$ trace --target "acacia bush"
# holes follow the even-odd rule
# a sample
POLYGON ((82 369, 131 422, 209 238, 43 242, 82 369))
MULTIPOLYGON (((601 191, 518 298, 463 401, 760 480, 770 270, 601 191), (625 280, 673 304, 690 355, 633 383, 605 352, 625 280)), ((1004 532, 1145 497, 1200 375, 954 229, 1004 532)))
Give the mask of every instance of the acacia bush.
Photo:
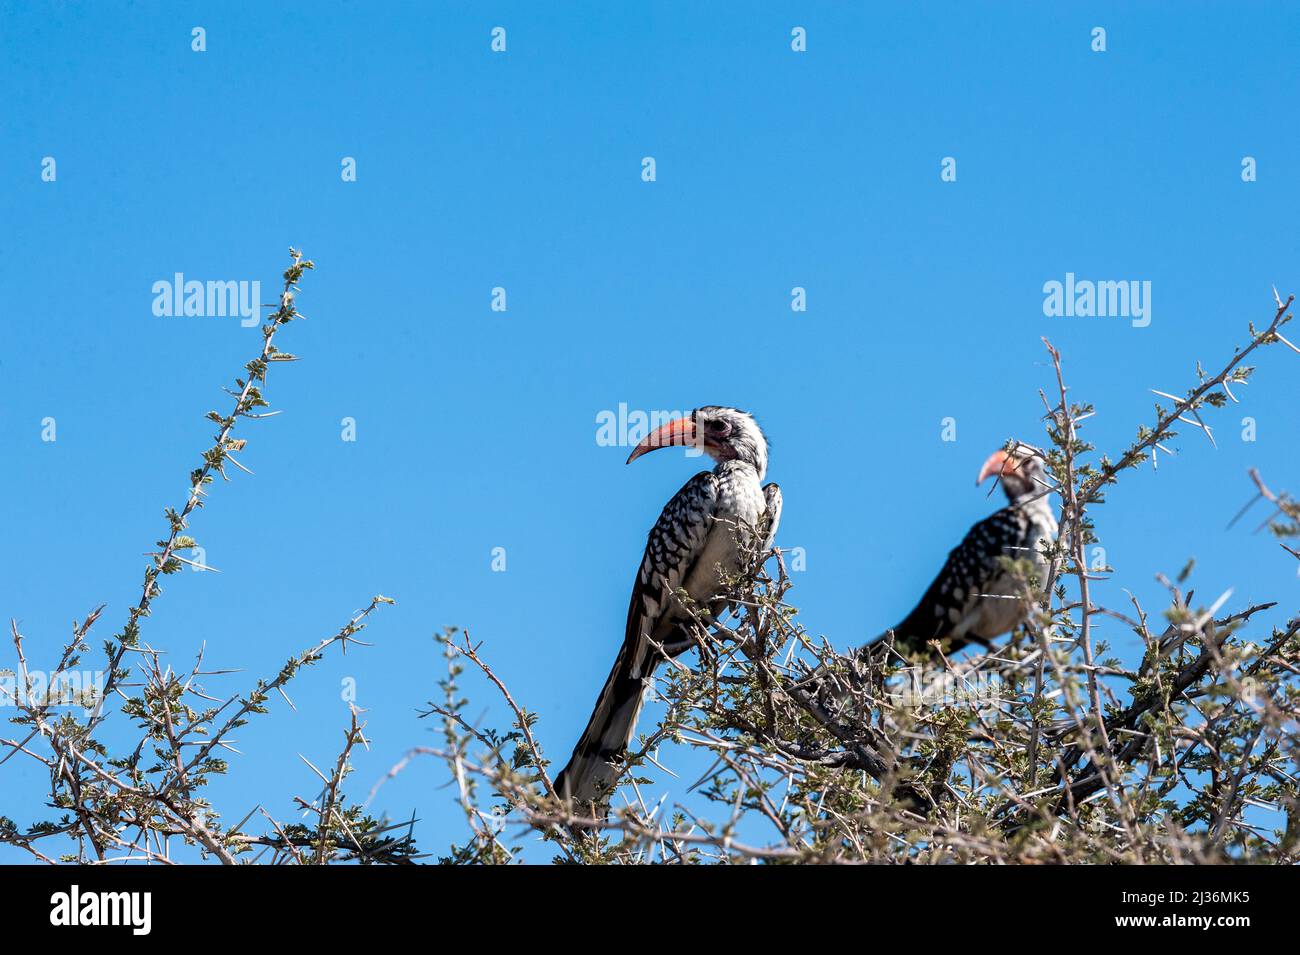
POLYGON ((344 651, 376 608, 393 601, 377 595, 336 633, 287 661, 275 676, 258 681, 251 689, 214 704, 202 684, 202 654, 187 673, 172 670, 141 632, 161 589, 161 579, 195 563, 198 540, 187 532, 217 475, 228 479, 227 466, 246 471, 237 458, 248 440, 232 436, 237 424, 269 416, 263 392, 270 366, 296 359, 273 344, 278 333, 299 315, 295 301, 300 278, 315 265, 291 247, 279 305, 262 326, 262 347, 227 392, 234 400, 229 412, 206 414, 219 430, 189 477, 189 493, 181 509, 166 508, 167 536, 157 542, 144 573, 140 600, 130 608, 122 629, 102 645, 104 682, 93 699, 69 699, 59 679, 80 667, 102 605, 78 623, 40 688, 30 677, 24 639, 15 620, 10 623, 17 664, 15 682, 1 703, 15 708, 16 737, 0 739, 0 766, 15 756, 36 760, 49 771, 49 804, 59 815, 24 827, 0 815, 0 843, 19 847, 41 862, 172 862, 172 842, 178 839, 227 864, 254 858, 275 862, 321 863, 353 860, 391 863, 408 862, 415 851, 410 824, 383 824, 346 799, 343 785, 353 747, 364 742, 363 727, 353 709, 342 750, 329 773, 310 766, 323 782, 319 796, 294 800, 312 824, 279 822, 261 808, 230 825, 203 795, 211 776, 227 773, 231 734, 254 716, 265 713, 268 700, 333 647, 344 651), (139 732, 137 745, 127 750, 111 749, 100 740, 107 720, 130 720, 139 732), (91 711, 81 720, 73 709, 56 712, 73 702, 91 711), (121 699, 118 709, 108 707, 110 699, 121 699))
MULTIPOLYGON (((263 416, 268 368, 294 359, 273 341, 297 315, 297 284, 314 264, 292 249, 279 306, 262 327, 262 349, 233 385, 231 410, 207 415, 219 430, 194 471, 183 507, 166 511, 166 528, 121 630, 103 642, 104 692, 80 718, 54 690, 55 678, 80 666, 102 607, 76 623, 42 693, 30 681, 24 636, 11 622, 16 663, 9 733, 0 738, 0 770, 12 758, 35 760, 48 770, 51 818, 23 825, 0 816, 0 840, 43 862, 171 861, 176 840, 221 863, 509 863, 542 848, 558 861, 582 863, 735 862, 1295 862, 1300 851, 1300 802, 1296 742, 1300 615, 1279 622, 1274 603, 1228 607, 1229 593, 1206 602, 1187 587, 1190 567, 1164 580, 1169 598, 1161 608, 1102 606, 1089 585, 1101 573, 1083 557, 1094 538, 1092 512, 1126 473, 1163 453, 1176 428, 1191 427, 1214 439, 1203 416, 1237 398, 1232 389, 1249 381, 1251 353, 1279 345, 1299 352, 1282 334, 1292 300, 1277 300, 1273 318, 1213 376, 1196 368, 1196 383, 1181 397, 1162 394, 1153 419, 1115 456, 1099 455, 1083 435, 1092 407, 1069 401, 1060 353, 1045 341, 1056 375, 1045 404, 1046 461, 1060 505, 1060 540, 1048 549, 1048 580, 1032 580, 1028 562, 1008 562, 1032 608, 1027 623, 982 654, 951 659, 938 648, 907 659, 889 642, 845 653, 801 626, 780 549, 750 553, 746 572, 730 582, 742 596, 733 615, 714 621, 694 607, 696 663, 664 662, 655 684, 666 714, 643 734, 625 761, 624 784, 610 807, 572 806, 558 800, 536 732, 537 715, 516 699, 467 635, 452 629, 441 634, 447 669, 424 715, 441 723, 440 745, 414 747, 389 777, 417 757, 444 760, 467 828, 466 840, 436 855, 417 851, 414 823, 372 817, 349 794, 350 753, 367 738, 353 708, 337 758, 319 770, 320 792, 294 800, 307 822, 284 823, 262 809, 232 822, 204 797, 211 777, 226 773, 230 736, 327 651, 345 650, 389 597, 377 596, 340 628, 244 692, 215 702, 200 683, 202 659, 187 672, 172 671, 142 633, 163 578, 196 561, 190 525, 215 479, 240 465, 236 426, 263 416), (672 763, 680 747, 702 752, 709 768, 692 788, 712 811, 707 817, 684 805, 666 806, 643 767, 672 763), (466 667, 480 674, 513 717, 504 731, 480 725, 463 688, 466 667), (1098 614, 1123 621, 1146 650, 1133 668, 1110 656, 1092 629, 1098 614), (131 723, 139 741, 128 749, 101 742, 108 720, 131 723)), ((1279 559, 1300 559, 1300 503, 1251 472, 1258 493, 1274 510, 1264 522, 1280 540, 1279 559)))
MULTIPOLYGON (((1116 456, 1099 455, 1082 433, 1093 406, 1070 402, 1059 352, 1044 339, 1055 370, 1051 399, 1044 395, 1048 471, 1061 504, 1059 541, 1048 549, 1048 580, 1031 580, 1030 561, 1007 561, 1033 608, 1025 624, 980 655, 950 660, 939 647, 906 659, 889 640, 844 654, 804 630, 788 598, 791 587, 779 549, 751 555, 749 571, 732 582, 745 596, 731 625, 710 620, 693 607, 699 663, 667 662, 656 686, 667 713, 628 756, 621 796, 611 807, 572 807, 557 801, 533 728, 537 717, 519 706, 471 642, 453 631, 444 635, 450 665, 443 698, 428 711, 445 723, 445 746, 416 750, 448 762, 472 835, 452 852, 456 861, 503 862, 516 858, 538 830, 554 844, 557 861, 592 863, 750 861, 795 862, 1138 863, 1296 862, 1300 848, 1296 734, 1300 686, 1300 615, 1264 626, 1274 603, 1228 608, 1230 592, 1205 603, 1186 585, 1191 565, 1164 582, 1169 596, 1163 608, 1103 606, 1089 584, 1114 570, 1088 566, 1084 549, 1095 540, 1091 513, 1123 475, 1162 454, 1179 426, 1197 429, 1214 441, 1203 414, 1233 401, 1254 370, 1245 360, 1263 347, 1297 348, 1281 334, 1292 301, 1276 298, 1274 317, 1213 376, 1197 365, 1197 383, 1181 397, 1160 393, 1154 419, 1116 456), (667 810, 640 768, 673 760, 672 746, 703 750, 711 767, 694 786, 717 811, 706 819, 679 805, 667 810), (464 661, 484 673, 515 715, 509 731, 484 730, 466 718, 470 705, 458 689, 464 661), (1136 667, 1127 668, 1093 637, 1098 614, 1122 621, 1146 648, 1136 667)), ((1275 508, 1266 522, 1291 558, 1300 558, 1300 503, 1271 489, 1253 472, 1259 495, 1275 508)))

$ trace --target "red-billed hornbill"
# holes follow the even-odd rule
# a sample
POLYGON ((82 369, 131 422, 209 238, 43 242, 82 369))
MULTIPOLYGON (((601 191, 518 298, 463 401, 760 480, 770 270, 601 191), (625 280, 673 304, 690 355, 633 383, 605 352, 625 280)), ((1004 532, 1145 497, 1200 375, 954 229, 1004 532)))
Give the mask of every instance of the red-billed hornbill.
MULTIPOLYGON (((1024 589, 1001 558, 1029 561, 1039 588, 1046 584, 1048 562, 1041 551, 1057 539, 1057 523, 1051 509, 1042 452, 1021 442, 1010 453, 999 449, 984 462, 976 485, 997 474, 1010 504, 973 526, 961 543, 951 551, 943 568, 912 611, 893 629, 895 649, 905 655, 923 652, 930 641, 939 641, 945 652, 954 652, 973 642, 988 646, 994 638, 1013 630, 1029 615, 1030 605, 1024 598, 1024 589)), ((874 647, 886 639, 887 634, 873 640, 864 649, 874 647)))
POLYGON ((628 463, 658 447, 697 446, 717 462, 715 469, 697 474, 669 501, 650 533, 631 597, 623 645, 588 723, 569 761, 556 780, 557 794, 580 805, 606 801, 617 780, 618 766, 631 742, 644 697, 658 663, 693 646, 693 618, 675 591, 683 588, 697 607, 716 619, 734 598, 721 578, 738 573, 746 549, 753 546, 755 533, 761 535, 761 550, 770 548, 780 518, 781 496, 777 484, 761 485, 767 466, 767 441, 751 414, 731 408, 706 405, 653 431, 629 454, 628 463))

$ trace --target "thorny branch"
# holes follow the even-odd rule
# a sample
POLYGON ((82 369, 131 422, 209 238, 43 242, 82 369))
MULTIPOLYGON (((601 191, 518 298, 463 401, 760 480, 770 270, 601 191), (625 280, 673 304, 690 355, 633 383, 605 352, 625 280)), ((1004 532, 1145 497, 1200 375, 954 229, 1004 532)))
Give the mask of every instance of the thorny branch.
POLYGON ((254 715, 264 713, 271 693, 281 693, 302 668, 318 662, 334 644, 345 652, 377 606, 394 601, 378 595, 335 634, 289 660, 277 675, 218 705, 205 690, 200 679, 223 671, 202 671, 203 652, 186 674, 174 672, 160 651, 142 642, 140 625, 161 592, 158 580, 186 565, 203 566, 177 553, 199 546, 186 532, 216 473, 226 478, 226 462, 248 471, 233 456, 247 444, 230 436, 239 420, 269 417, 262 392, 271 363, 296 360, 275 346, 276 334, 297 316, 297 282, 313 265, 292 248, 278 305, 261 328, 262 346, 229 393, 235 400, 228 414, 207 413, 219 430, 192 473, 184 506, 166 511, 169 533, 150 556, 139 601, 130 608, 124 629, 105 645, 104 685, 93 699, 69 700, 53 691, 88 651, 87 638, 104 607, 98 607, 77 625, 47 680, 47 693, 34 693, 22 634, 15 620, 10 625, 19 670, 11 698, 0 701, 16 709, 10 723, 27 731, 21 738, 0 739, 0 765, 17 755, 42 763, 50 775, 49 803, 65 814, 24 827, 0 816, 0 844, 11 844, 42 862, 70 861, 174 863, 171 844, 176 838, 229 866, 254 849, 272 852, 272 862, 323 863, 350 858, 364 862, 408 862, 415 856, 410 824, 389 825, 348 804, 340 786, 349 771, 350 749, 364 738, 354 709, 345 744, 318 802, 299 801, 299 805, 318 816, 315 827, 279 824, 258 805, 234 826, 225 827, 202 793, 211 777, 228 771, 217 751, 234 751, 232 733, 254 715), (114 752, 96 736, 113 715, 133 720, 141 736, 133 751, 114 752), (271 824, 271 834, 245 833, 244 825, 258 812, 271 824), (70 703, 79 703, 86 713, 82 721, 71 711, 55 714, 70 703), (37 848, 48 841, 62 850, 57 855, 37 848), (125 682, 134 668, 142 676, 138 685, 125 682), (135 668, 125 665, 129 653, 137 660, 135 668))

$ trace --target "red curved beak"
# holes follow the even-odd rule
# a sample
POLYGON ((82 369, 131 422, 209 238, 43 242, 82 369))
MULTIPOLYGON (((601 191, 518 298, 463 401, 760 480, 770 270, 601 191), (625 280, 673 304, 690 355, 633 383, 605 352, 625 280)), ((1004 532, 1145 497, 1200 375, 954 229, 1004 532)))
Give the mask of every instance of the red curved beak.
POLYGON ((694 445, 696 441, 696 431, 695 422, 689 418, 680 418, 669 422, 647 435, 633 450, 627 460, 628 464, 648 452, 664 447, 694 445))
POLYGON ((981 483, 988 477, 992 475, 1004 475, 1016 470, 1016 461, 1003 450, 997 450, 984 463, 977 479, 977 485, 981 483))

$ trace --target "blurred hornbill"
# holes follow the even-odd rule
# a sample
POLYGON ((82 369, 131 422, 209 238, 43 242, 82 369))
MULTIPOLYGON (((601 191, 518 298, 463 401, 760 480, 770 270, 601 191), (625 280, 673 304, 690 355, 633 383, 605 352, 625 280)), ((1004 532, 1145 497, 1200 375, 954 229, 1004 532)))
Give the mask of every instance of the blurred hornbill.
MULTIPOLYGON (((977 484, 996 474, 1010 503, 972 527, 960 544, 951 551, 945 564, 911 612, 892 629, 895 649, 905 656, 925 652, 930 641, 939 641, 944 652, 956 652, 972 642, 987 646, 997 637, 1012 631, 1029 616, 1030 606, 1014 574, 1009 572, 1002 558, 1029 561, 1040 588, 1046 584, 1048 561, 1041 551, 1056 540, 1057 522, 1051 510, 1042 451, 1018 442, 1010 452, 999 450, 986 459, 977 479, 977 484)), ((889 636, 886 632, 866 645, 864 651, 880 645, 889 636)))

